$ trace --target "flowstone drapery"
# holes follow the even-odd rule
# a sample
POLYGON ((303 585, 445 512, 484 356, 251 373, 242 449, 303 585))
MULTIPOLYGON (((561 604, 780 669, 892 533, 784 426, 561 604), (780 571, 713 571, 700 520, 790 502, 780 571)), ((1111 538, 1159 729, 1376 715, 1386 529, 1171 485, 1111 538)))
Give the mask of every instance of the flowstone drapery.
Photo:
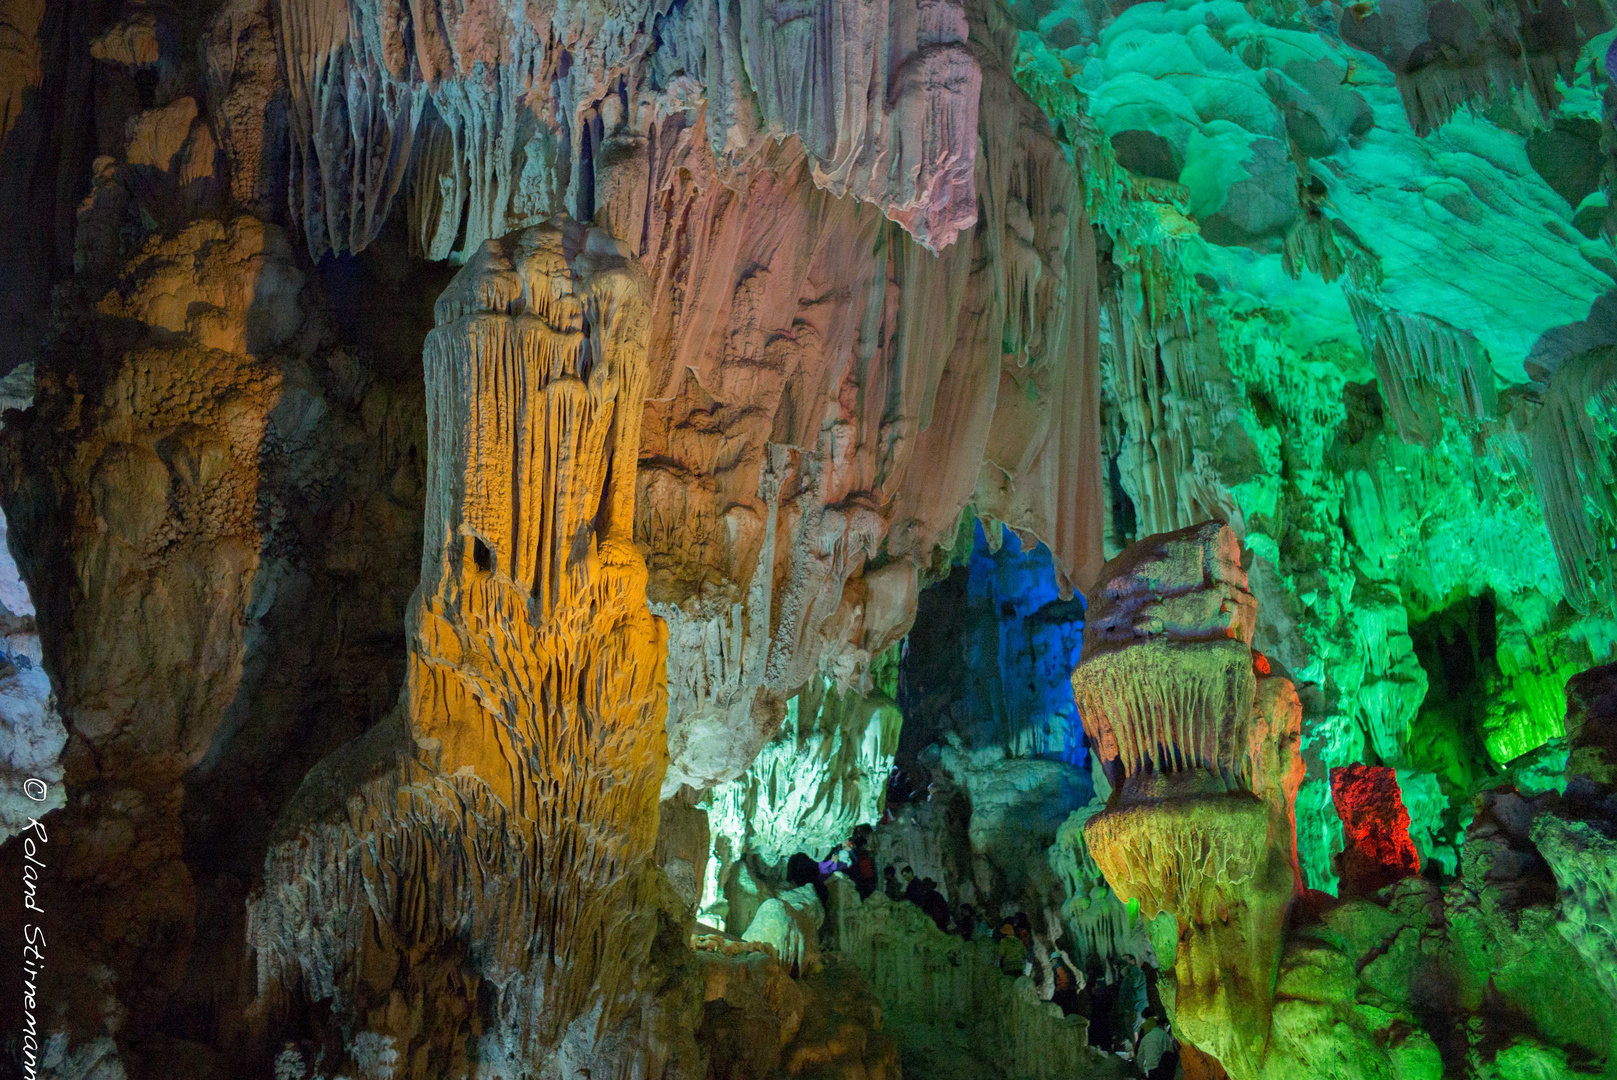
MULTIPOLYGON (((606 233, 560 219, 486 244, 440 298, 426 346, 429 466, 422 582, 411 605, 407 683, 396 715, 313 770, 280 827, 251 916, 262 990, 276 998, 329 1003, 350 1056, 362 1040, 387 1040, 403 1076, 465 1076, 472 1062, 500 1063, 514 1075, 534 1075, 576 1018, 620 1015, 615 998, 648 948, 657 908, 652 854, 662 773, 666 632, 645 604, 645 565, 630 540, 648 321, 644 277, 606 233)), ((587 1023, 573 1038, 594 1044, 587 1023)))
POLYGON ((874 204, 934 251, 947 246, 976 220, 973 169, 981 73, 966 41, 965 7, 957 3, 815 4, 808 10, 756 0, 740 3, 527 5, 496 0, 399 4, 393 0, 280 0, 278 12, 289 93, 290 207, 303 224, 311 253, 360 251, 376 239, 395 199, 405 196, 414 241, 429 258, 469 257, 483 240, 563 209, 591 217, 598 194, 625 183, 619 165, 638 158, 635 198, 645 201, 647 117, 636 118, 642 93, 657 95, 669 111, 682 111, 707 95, 710 150, 728 171, 744 168, 766 140, 797 136, 811 159, 816 187, 874 204))
POLYGON ((1272 673, 1268 660, 1249 647, 1257 604, 1248 589, 1240 545, 1228 527, 1215 522, 1141 540, 1104 568, 1089 611, 1082 661, 1072 677, 1080 714, 1116 788, 1106 808, 1083 827, 1089 850, 1120 898, 1137 903, 1147 920, 1169 911, 1179 922, 1173 984, 1174 1024, 1182 1039, 1216 1058, 1237 1079, 1259 1075, 1269 1039, 1270 1013, 1285 912, 1298 887, 1293 808, 1303 769, 1298 748, 1302 708, 1290 681, 1272 673))

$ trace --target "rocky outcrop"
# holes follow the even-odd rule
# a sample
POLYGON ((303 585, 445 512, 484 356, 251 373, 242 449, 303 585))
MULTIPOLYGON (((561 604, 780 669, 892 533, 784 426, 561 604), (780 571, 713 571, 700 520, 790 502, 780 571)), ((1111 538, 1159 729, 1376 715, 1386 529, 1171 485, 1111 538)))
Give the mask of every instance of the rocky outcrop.
POLYGON ((1536 486, 1570 601, 1582 611, 1601 612, 1617 610, 1617 570, 1609 557, 1617 511, 1612 492, 1617 485, 1613 462, 1617 457, 1617 416, 1610 405, 1617 387, 1617 347, 1586 351, 1562 365, 1551 379, 1544 406, 1533 428, 1533 461, 1536 486))
POLYGON ((874 895, 861 903, 850 887, 839 894, 845 909, 837 917, 838 947, 843 961, 861 971, 883 1007, 886 1024, 897 1039, 906 1069, 917 1075, 945 1077, 992 1076, 1013 1080, 1045 1080, 1074 1075, 1109 1076, 1108 1060, 1087 1045, 1088 1020, 1081 1016, 1064 1016, 1060 1007, 1041 999, 1031 978, 1002 972, 993 943, 983 940, 968 942, 939 930, 918 906, 874 895))
POLYGON ((789 1076, 861 1078, 865 1080, 897 1080, 901 1074, 897 1044, 885 1023, 883 1009, 850 965, 836 961, 814 975, 793 979, 786 966, 763 950, 744 950, 715 938, 699 939, 696 955, 703 980, 703 1011, 697 1037, 708 1058, 708 1075, 723 1077, 789 1076))
POLYGON ((278 229, 242 219, 233 225, 238 245, 222 245, 223 226, 198 226, 213 243, 185 234, 133 267, 73 350, 40 371, 37 407, 7 424, 5 500, 11 544, 40 609, 45 666, 73 735, 63 760, 71 799, 57 830, 62 925, 91 925, 101 911, 119 911, 116 933, 63 936, 84 953, 62 957, 65 971, 108 968, 133 1026, 152 1025, 184 975, 197 899, 195 883, 181 859, 183 783, 187 773, 220 752, 243 681, 268 531, 257 501, 271 419, 285 384, 280 368, 245 350, 244 326, 262 314, 283 340, 303 319, 286 301, 251 305, 259 280, 299 282, 278 229), (211 304, 164 273, 203 256, 211 248, 211 304), (171 325, 162 304, 171 296, 181 314, 194 305, 199 320, 171 325))
POLYGON ((1569 754, 1566 769, 1569 776, 1584 776, 1600 784, 1617 784, 1617 665, 1607 664, 1587 670, 1573 677, 1567 684, 1567 706, 1565 728, 1569 754))

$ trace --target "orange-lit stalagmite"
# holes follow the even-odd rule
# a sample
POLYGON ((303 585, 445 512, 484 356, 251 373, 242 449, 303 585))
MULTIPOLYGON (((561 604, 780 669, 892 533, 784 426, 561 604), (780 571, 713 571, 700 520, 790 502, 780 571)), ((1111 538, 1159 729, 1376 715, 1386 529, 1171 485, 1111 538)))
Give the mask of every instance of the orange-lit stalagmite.
POLYGON ((605 232, 560 220, 486 243, 440 297, 425 351, 430 455, 422 580, 410 608, 407 682, 398 715, 311 772, 269 855, 264 890, 252 911, 261 987, 288 1007, 300 1000, 329 1002, 348 1054, 395 1053, 397 1076, 459 1076, 476 1064, 507 1062, 512 1076, 528 1076, 564 1040, 592 1042, 647 949, 657 911, 652 855, 665 757, 666 631, 646 606, 644 562, 630 540, 648 321, 643 274, 605 232))
POLYGON ((1297 890, 1294 802, 1303 771, 1298 749, 1301 707, 1291 682, 1273 674, 1267 660, 1250 648, 1257 605, 1242 568, 1240 544, 1228 526, 1210 523, 1140 540, 1104 568, 1088 613, 1082 662, 1073 674, 1074 693, 1085 726, 1116 786, 1106 810, 1088 821, 1085 841, 1112 888, 1150 919, 1169 912, 1178 922, 1173 960, 1175 1028, 1186 1041, 1215 1058, 1236 1078, 1259 1074, 1269 1038, 1271 1003, 1286 908, 1297 890))

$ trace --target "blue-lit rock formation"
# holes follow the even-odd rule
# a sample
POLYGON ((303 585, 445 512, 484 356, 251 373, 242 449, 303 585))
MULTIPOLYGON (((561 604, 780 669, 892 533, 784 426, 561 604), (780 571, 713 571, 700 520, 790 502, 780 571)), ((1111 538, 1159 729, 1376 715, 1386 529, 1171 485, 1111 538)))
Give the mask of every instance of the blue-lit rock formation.
POLYGON ((906 717, 903 744, 910 755, 953 734, 966 752, 1013 757, 1037 757, 1083 765, 1085 750, 1068 680, 1083 638, 1083 602, 1080 596, 1062 599, 1048 549, 1039 544, 1027 549, 1014 531, 993 525, 993 542, 980 522, 975 522, 971 549, 943 581, 923 592, 900 670, 898 702, 906 717))

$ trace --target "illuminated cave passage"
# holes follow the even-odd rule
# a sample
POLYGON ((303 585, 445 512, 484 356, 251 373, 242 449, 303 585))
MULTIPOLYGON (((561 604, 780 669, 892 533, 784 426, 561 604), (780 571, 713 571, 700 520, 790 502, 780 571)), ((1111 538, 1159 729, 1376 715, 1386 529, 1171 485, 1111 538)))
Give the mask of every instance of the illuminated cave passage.
POLYGON ((1610 0, 1469 6, 1433 0, 657 0, 67 0, 0 0, 0 830, 9 934, 44 937, 0 998, 0 1074, 83 1080, 1562 1080, 1617 1075, 1617 12, 1610 0))

